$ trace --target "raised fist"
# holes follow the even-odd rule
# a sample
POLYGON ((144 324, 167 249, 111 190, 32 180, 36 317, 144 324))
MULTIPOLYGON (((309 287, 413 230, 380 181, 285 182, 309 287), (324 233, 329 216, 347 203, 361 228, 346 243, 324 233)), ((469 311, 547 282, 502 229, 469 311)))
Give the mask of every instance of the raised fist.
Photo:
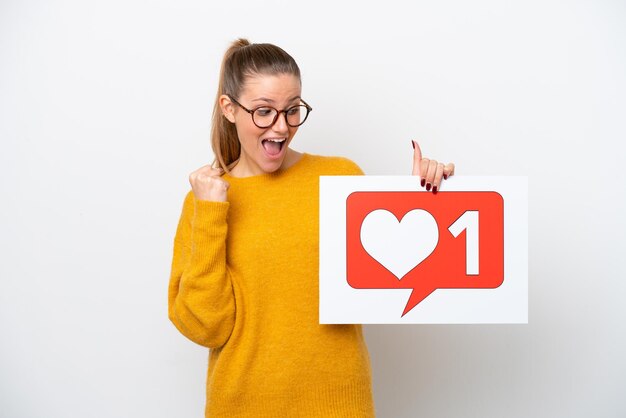
POLYGON ((200 200, 217 201, 227 201, 227 191, 229 187, 229 183, 222 178, 224 171, 220 168, 214 168, 209 165, 206 165, 189 174, 189 181, 196 199, 200 200))

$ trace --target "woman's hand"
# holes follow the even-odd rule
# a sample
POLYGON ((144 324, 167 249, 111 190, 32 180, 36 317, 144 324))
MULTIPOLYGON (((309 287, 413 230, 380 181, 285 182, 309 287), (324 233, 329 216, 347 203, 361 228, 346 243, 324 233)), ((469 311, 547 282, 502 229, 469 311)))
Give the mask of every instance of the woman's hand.
POLYGON ((427 191, 430 191, 432 186, 433 194, 436 194, 440 187, 442 177, 446 179, 454 174, 455 167, 453 163, 444 164, 427 158, 422 158, 421 149, 416 141, 412 140, 412 144, 414 149, 414 154, 412 175, 419 175, 421 178, 421 187, 425 186, 427 191))
POLYGON ((224 171, 220 168, 214 168, 209 165, 205 165, 189 175, 189 181, 196 199, 200 200, 217 201, 221 201, 223 202, 227 200, 227 191, 229 187, 229 183, 222 178, 224 171))

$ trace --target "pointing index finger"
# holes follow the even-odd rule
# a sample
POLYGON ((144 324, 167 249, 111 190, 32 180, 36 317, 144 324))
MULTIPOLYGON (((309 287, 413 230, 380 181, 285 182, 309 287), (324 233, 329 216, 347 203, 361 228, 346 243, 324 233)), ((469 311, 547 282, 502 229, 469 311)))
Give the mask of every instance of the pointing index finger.
POLYGON ((422 159, 422 155, 421 150, 418 143, 414 140, 412 140, 412 144, 414 149, 413 162, 412 175, 419 175, 420 173, 420 163, 422 159))

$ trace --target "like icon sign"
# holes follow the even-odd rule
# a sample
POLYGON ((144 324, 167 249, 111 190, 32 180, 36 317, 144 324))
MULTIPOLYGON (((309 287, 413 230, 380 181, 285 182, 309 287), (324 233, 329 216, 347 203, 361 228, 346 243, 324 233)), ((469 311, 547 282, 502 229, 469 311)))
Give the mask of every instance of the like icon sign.
POLYGON ((356 289, 413 289, 402 315, 404 316, 435 290, 444 288, 469 289, 492 289, 500 286, 504 279, 504 212, 502 196, 496 192, 441 192, 436 195, 423 192, 352 192, 346 200, 346 260, 348 285, 356 289))

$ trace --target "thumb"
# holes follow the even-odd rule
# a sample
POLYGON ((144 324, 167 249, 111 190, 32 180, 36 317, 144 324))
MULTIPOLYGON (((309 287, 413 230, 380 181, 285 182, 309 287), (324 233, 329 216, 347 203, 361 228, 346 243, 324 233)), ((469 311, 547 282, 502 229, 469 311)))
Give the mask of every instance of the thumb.
POLYGON ((422 157, 421 149, 420 148, 418 143, 414 140, 411 140, 414 149, 413 160, 413 164, 412 175, 419 175, 420 173, 420 164, 422 157))

